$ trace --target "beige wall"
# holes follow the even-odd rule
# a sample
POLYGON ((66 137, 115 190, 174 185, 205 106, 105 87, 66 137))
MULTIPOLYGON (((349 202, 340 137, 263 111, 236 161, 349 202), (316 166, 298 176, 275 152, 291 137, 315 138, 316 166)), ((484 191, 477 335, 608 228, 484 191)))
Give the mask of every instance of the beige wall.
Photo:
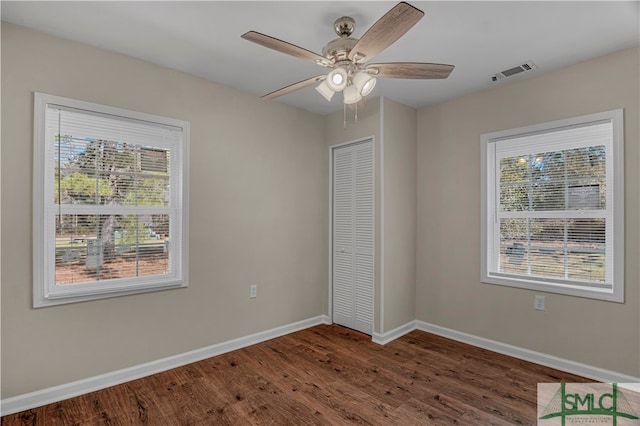
POLYGON ((386 98, 383 101, 384 180, 384 332, 392 330, 415 319, 415 281, 416 265, 415 261, 416 233, 416 192, 417 117, 416 110, 386 98))
POLYGON ((640 376, 639 182, 638 164, 640 159, 639 140, 639 53, 638 48, 619 52, 560 70, 498 86, 492 89, 418 111, 418 214, 416 311, 417 319, 471 334, 634 376, 640 376), (480 283, 480 134, 607 110, 624 107, 625 133, 625 303, 621 304, 546 293, 546 312, 535 311, 533 305, 535 292, 480 283))
POLYGON ((2 299, 2 399, 8 397, 136 365, 327 313, 328 153, 324 136, 324 118, 134 59, 47 36, 14 25, 2 23, 2 299), (189 288, 37 309, 31 309, 31 224, 33 91, 42 92, 187 120, 191 123, 190 252, 190 284, 189 288), (258 299, 248 299, 248 284, 258 284, 258 299))
MULTIPOLYGON (((358 107, 356 123, 355 118, 355 111, 348 108, 347 113, 346 126, 344 120, 344 110, 325 116, 325 126, 327 151, 331 146, 372 138, 374 145, 375 200, 374 215, 375 230, 374 273, 374 332, 380 332, 381 317, 380 302, 381 298, 380 275, 380 197, 380 149, 381 145, 380 124, 380 99, 367 99, 366 105, 358 107)), ((331 204, 330 193, 326 194, 327 209, 331 204)))
POLYGON ((326 119, 326 139, 329 146, 360 140, 373 137, 375 148, 375 234, 375 269, 374 332, 383 333, 415 320, 415 246, 416 224, 416 142, 417 133, 416 110, 389 99, 368 99, 364 107, 358 110, 358 123, 354 122, 354 111, 348 110, 347 123, 345 128, 343 111, 328 115, 326 119))

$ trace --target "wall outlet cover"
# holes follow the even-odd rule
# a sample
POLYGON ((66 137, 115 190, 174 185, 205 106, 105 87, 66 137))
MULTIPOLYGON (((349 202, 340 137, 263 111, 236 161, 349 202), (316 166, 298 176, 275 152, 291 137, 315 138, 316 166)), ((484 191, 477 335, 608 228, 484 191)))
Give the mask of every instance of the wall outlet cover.
POLYGON ((540 295, 536 295, 535 297, 534 304, 534 308, 537 310, 545 311, 545 296, 540 295))

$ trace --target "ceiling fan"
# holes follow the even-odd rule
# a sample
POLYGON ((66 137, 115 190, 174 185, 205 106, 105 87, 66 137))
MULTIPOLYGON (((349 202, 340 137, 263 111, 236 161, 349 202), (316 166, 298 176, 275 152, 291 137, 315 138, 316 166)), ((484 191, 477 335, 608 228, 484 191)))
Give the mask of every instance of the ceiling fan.
POLYGON ((455 67, 453 65, 411 62, 369 63, 366 62, 394 43, 420 20, 424 16, 424 12, 405 2, 400 2, 370 27, 360 39, 350 37, 355 28, 355 20, 347 16, 339 17, 334 24, 334 30, 339 37, 325 45, 321 55, 282 40, 254 31, 243 34, 242 38, 274 50, 305 60, 309 60, 331 70, 328 74, 315 76, 295 83, 262 96, 262 98, 272 99, 318 83, 316 90, 329 102, 335 93, 342 92, 344 105, 356 104, 373 90, 377 77, 409 79, 446 79, 455 67))

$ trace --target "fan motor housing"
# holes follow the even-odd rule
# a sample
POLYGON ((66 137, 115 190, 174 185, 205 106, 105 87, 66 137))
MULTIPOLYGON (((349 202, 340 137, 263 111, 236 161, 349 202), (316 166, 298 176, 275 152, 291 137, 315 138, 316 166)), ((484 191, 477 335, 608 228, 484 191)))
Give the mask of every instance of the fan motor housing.
POLYGON ((344 61, 348 59, 347 57, 349 53, 355 45, 357 43, 358 39, 347 37, 341 37, 331 41, 324 47, 322 51, 322 55, 327 58, 336 62, 344 61))

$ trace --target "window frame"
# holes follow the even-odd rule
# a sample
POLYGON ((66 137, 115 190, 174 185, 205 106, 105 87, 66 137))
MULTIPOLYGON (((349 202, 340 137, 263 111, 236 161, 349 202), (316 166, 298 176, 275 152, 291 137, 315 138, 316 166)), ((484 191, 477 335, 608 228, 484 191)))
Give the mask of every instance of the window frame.
MULTIPOLYGON (((34 92, 33 217, 33 307, 37 308, 161 290, 188 287, 188 255, 189 155, 190 123, 186 121, 38 92, 34 92), (85 111, 89 114, 106 115, 130 121, 139 121, 181 129, 181 139, 170 152, 176 159, 177 170, 170 172, 175 175, 176 188, 171 188, 170 207, 174 216, 172 238, 180 243, 168 245, 169 257, 173 256, 174 268, 171 274, 142 276, 130 278, 108 279, 91 283, 63 286, 58 289, 55 283, 55 215, 48 211, 52 210, 48 199, 54 183, 53 174, 48 175, 47 155, 50 143, 47 139, 46 124, 47 110, 51 104, 62 108, 85 111)), ((100 207, 94 206, 92 210, 105 209, 105 214, 114 213, 109 211, 110 206, 100 207)))
MULTIPOLYGON (((624 134, 623 109, 616 109, 602 112, 483 134, 481 138, 481 283, 492 284, 615 302, 624 303, 624 134), (611 276, 611 289, 598 288, 594 286, 562 283, 556 280, 537 277, 495 275, 495 271, 491 270, 490 264, 495 257, 493 239, 495 227, 499 198, 497 187, 498 178, 496 172, 495 143, 508 139, 535 134, 551 133, 571 127, 588 125, 609 120, 612 124, 612 136, 611 145, 607 147, 607 180, 612 185, 612 216, 613 258, 611 276)), ((570 210, 559 210, 565 212, 570 210)))

